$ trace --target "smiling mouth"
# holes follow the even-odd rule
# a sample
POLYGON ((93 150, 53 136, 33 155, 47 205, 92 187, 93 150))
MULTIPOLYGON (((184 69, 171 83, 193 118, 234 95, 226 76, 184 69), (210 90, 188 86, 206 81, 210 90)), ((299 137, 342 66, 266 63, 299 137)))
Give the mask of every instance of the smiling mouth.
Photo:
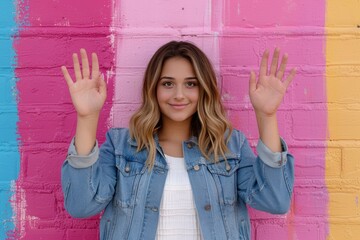
POLYGON ((170 106, 176 109, 181 109, 185 108, 188 104, 169 104, 170 106))

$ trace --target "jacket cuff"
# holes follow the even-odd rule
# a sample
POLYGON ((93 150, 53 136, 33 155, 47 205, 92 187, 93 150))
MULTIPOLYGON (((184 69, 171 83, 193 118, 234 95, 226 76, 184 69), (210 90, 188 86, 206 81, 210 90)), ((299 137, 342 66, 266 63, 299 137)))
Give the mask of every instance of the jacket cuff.
POLYGON ((287 160, 287 153, 288 149, 287 145, 284 140, 280 138, 282 150, 282 152, 273 152, 259 139, 257 146, 257 149, 258 155, 263 162, 267 165, 274 168, 279 168, 286 164, 287 160))
POLYGON ((77 152, 75 146, 75 138, 73 138, 71 142, 68 150, 68 154, 66 160, 72 167, 77 168, 86 168, 92 166, 97 160, 99 156, 99 149, 97 139, 95 145, 89 154, 85 156, 79 156, 77 152))

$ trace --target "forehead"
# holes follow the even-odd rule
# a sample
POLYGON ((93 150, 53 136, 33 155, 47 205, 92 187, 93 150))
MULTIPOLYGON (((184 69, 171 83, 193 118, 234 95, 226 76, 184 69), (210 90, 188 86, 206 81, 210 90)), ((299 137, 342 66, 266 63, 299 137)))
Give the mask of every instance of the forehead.
POLYGON ((182 57, 174 57, 167 59, 164 63, 162 67, 162 75, 165 74, 190 74, 195 75, 194 69, 191 62, 187 59, 182 57))

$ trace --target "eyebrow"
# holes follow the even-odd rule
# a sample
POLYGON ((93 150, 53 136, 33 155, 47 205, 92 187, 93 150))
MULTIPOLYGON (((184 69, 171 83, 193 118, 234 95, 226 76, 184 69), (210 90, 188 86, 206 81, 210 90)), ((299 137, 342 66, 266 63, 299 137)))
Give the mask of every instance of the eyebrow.
MULTIPOLYGON (((164 76, 162 77, 158 80, 166 79, 170 80, 174 80, 176 78, 172 77, 164 76)), ((186 78, 184 79, 186 80, 198 80, 197 77, 188 77, 186 78)))

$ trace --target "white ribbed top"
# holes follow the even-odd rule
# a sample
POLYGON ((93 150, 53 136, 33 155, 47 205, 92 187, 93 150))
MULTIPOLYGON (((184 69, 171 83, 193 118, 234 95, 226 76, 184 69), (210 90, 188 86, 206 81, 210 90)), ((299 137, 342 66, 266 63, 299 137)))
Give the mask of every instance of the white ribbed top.
POLYGON ((200 228, 197 219, 196 210, 188 174, 185 165, 184 158, 173 157, 165 155, 169 169, 166 180, 159 213, 160 214, 156 238, 158 240, 201 240, 200 228))

